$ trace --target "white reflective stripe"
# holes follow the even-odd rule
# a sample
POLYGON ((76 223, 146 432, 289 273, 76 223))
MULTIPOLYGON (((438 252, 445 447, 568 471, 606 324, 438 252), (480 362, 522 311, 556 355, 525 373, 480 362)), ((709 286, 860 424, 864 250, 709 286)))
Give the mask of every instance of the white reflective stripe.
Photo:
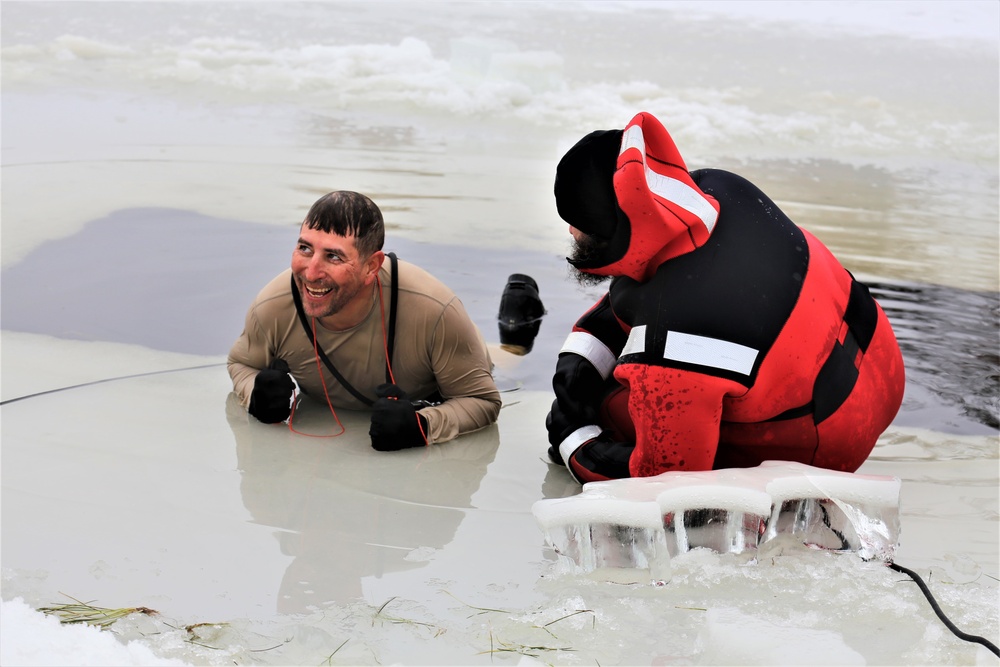
POLYGON ((641 126, 637 125, 632 125, 625 130, 623 134, 622 143, 620 154, 631 148, 637 148, 643 156, 643 161, 645 164, 645 143, 642 131, 641 126))
POLYGON ((711 233, 717 220, 718 213, 715 209, 701 193, 683 182, 660 174, 649 167, 646 160, 645 143, 641 127, 636 124, 624 131, 620 154, 631 148, 635 148, 639 150, 642 156, 647 186, 653 193, 674 203, 698 217, 711 233))
POLYGON ((591 334, 581 331, 570 332, 559 353, 567 352, 576 354, 588 360, 598 371, 604 380, 608 377, 615 367, 617 360, 613 352, 602 342, 591 334))
POLYGON ((727 370, 749 376, 759 351, 749 347, 723 340, 672 331, 668 331, 663 357, 667 359, 727 370))
POLYGON ((656 194, 674 203, 697 216, 705 225, 710 233, 713 229, 717 219, 718 213, 700 193, 681 181, 658 174, 647 166, 645 170, 647 183, 650 190, 656 194))
POLYGON ((596 425, 590 425, 579 428, 562 441, 559 446, 559 451, 564 463, 568 467, 571 456, 577 449, 585 443, 597 437, 602 433, 602 429, 596 425))
POLYGON ((621 356, 645 352, 645 341, 646 325, 640 325, 632 328, 627 341, 622 351, 621 356))

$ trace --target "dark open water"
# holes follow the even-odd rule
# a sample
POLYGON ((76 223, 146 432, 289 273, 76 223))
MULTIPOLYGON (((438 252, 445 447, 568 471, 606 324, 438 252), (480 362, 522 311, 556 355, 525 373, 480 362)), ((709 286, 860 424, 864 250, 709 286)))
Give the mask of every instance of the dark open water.
MULTIPOLYGON (((160 350, 203 355, 225 354, 240 332, 245 311, 254 295, 268 280, 287 266, 297 234, 297 226, 279 227, 212 218, 188 211, 131 208, 88 223, 78 234, 46 244, 0 274, 4 288, 0 313, 4 329, 79 340, 109 341, 141 345, 160 350), (128 252, 133 248, 155 248, 155 252, 128 252), (41 299, 54 307, 38 308, 41 299)), ((890 318, 902 348, 907 369, 907 390, 896 424, 955 434, 994 435, 1000 427, 1000 359, 998 355, 1000 296, 996 293, 881 279, 869 285, 890 318)), ((519 366, 514 377, 500 377, 501 383, 521 383, 525 389, 548 390, 559 348, 576 318, 596 300, 595 292, 579 287, 570 277, 563 257, 544 253, 425 244, 389 236, 386 249, 431 271, 457 292, 489 342, 499 341, 496 319, 501 293, 510 273, 526 273, 536 278, 547 312, 528 363, 519 366)))

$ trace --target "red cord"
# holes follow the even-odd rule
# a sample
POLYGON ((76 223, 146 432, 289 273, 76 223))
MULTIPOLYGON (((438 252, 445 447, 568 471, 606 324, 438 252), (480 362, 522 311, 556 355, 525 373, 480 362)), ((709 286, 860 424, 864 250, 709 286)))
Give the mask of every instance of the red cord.
POLYGON ((288 422, 289 430, 294 433, 310 437, 336 437, 347 431, 340 421, 332 405, 328 392, 318 352, 318 346, 316 332, 316 320, 312 317, 312 328, 314 349, 314 353, 319 375, 323 388, 326 401, 331 413, 341 430, 337 433, 325 435, 307 433, 296 430, 293 426, 293 421, 296 402, 296 393, 293 392, 293 399, 292 407, 288 422))
MULTIPOLYGON (((329 396, 318 351, 318 341, 316 333, 316 319, 312 317, 312 325, 314 352, 318 372, 323 388, 326 401, 331 413, 341 430, 337 433, 327 435, 311 434, 298 431, 293 427, 293 421, 295 410, 297 393, 293 392, 291 413, 288 422, 289 430, 294 433, 310 437, 336 437, 347 431, 336 414, 329 396)), ((383 334, 383 346, 389 377, 392 383, 397 384, 392 369, 387 343, 387 337, 385 317, 385 309, 380 278, 376 274, 376 284, 377 284, 383 334)), ((429 446, 428 438, 421 421, 419 415, 415 415, 418 428, 424 441, 425 446, 429 446)))

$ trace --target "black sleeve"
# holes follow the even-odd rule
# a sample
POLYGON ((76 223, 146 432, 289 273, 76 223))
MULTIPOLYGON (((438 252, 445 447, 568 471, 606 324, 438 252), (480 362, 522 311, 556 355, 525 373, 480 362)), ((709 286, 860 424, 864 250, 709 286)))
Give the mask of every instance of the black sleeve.
POLYGON ((609 295, 605 296, 577 322, 571 335, 577 338, 592 339, 594 347, 603 346, 607 351, 602 351, 603 363, 578 352, 564 350, 559 355, 553 380, 553 388, 556 397, 546 421, 550 444, 557 446, 569 435, 581 427, 599 424, 599 409, 606 395, 619 386, 613 375, 613 362, 625 344, 627 336, 611 308, 609 295), (607 367, 610 360, 612 367, 607 367))

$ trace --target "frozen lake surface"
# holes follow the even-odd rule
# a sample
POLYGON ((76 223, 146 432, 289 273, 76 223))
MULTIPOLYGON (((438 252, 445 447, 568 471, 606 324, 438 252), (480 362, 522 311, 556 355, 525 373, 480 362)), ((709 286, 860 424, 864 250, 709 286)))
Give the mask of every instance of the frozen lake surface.
MULTIPOLYGON (((146 606, 160 613, 117 622, 111 632, 165 659, 206 664, 996 664, 984 648, 957 639, 941 624, 913 582, 882 564, 822 551, 773 550, 757 558, 693 551, 673 558, 671 583, 661 587, 562 574, 530 511, 534 501, 578 494, 580 486, 546 460, 545 421, 556 354, 572 323, 597 297, 571 282, 564 266, 569 239, 551 201, 553 168, 564 151, 589 130, 623 126, 639 109, 656 113, 673 134, 690 167, 718 166, 749 176, 873 288, 900 338, 908 371, 903 409, 860 472, 901 478, 899 564, 919 571, 957 627, 997 642, 1000 563, 998 209, 998 5, 989 2, 811 3, 808 16, 795 3, 253 3, 234 15, 231 3, 2 3, 2 300, 0 304, 3 664, 69 664, 54 642, 21 624, 15 597, 36 608, 77 598, 107 607, 146 606), (388 247, 453 285, 489 342, 497 340, 496 311, 509 273, 532 274, 548 311, 531 354, 519 358, 494 347, 504 405, 497 426, 432 449, 382 454, 370 450, 364 414, 340 414, 348 433, 335 439, 310 438, 258 423, 233 404, 223 361, 250 301, 265 281, 286 267, 302 214, 319 195, 341 187, 369 193, 387 215, 388 247)), ((296 416, 299 431, 330 433, 329 415, 308 402, 296 416)), ((100 653, 81 637, 77 665, 100 653)))

